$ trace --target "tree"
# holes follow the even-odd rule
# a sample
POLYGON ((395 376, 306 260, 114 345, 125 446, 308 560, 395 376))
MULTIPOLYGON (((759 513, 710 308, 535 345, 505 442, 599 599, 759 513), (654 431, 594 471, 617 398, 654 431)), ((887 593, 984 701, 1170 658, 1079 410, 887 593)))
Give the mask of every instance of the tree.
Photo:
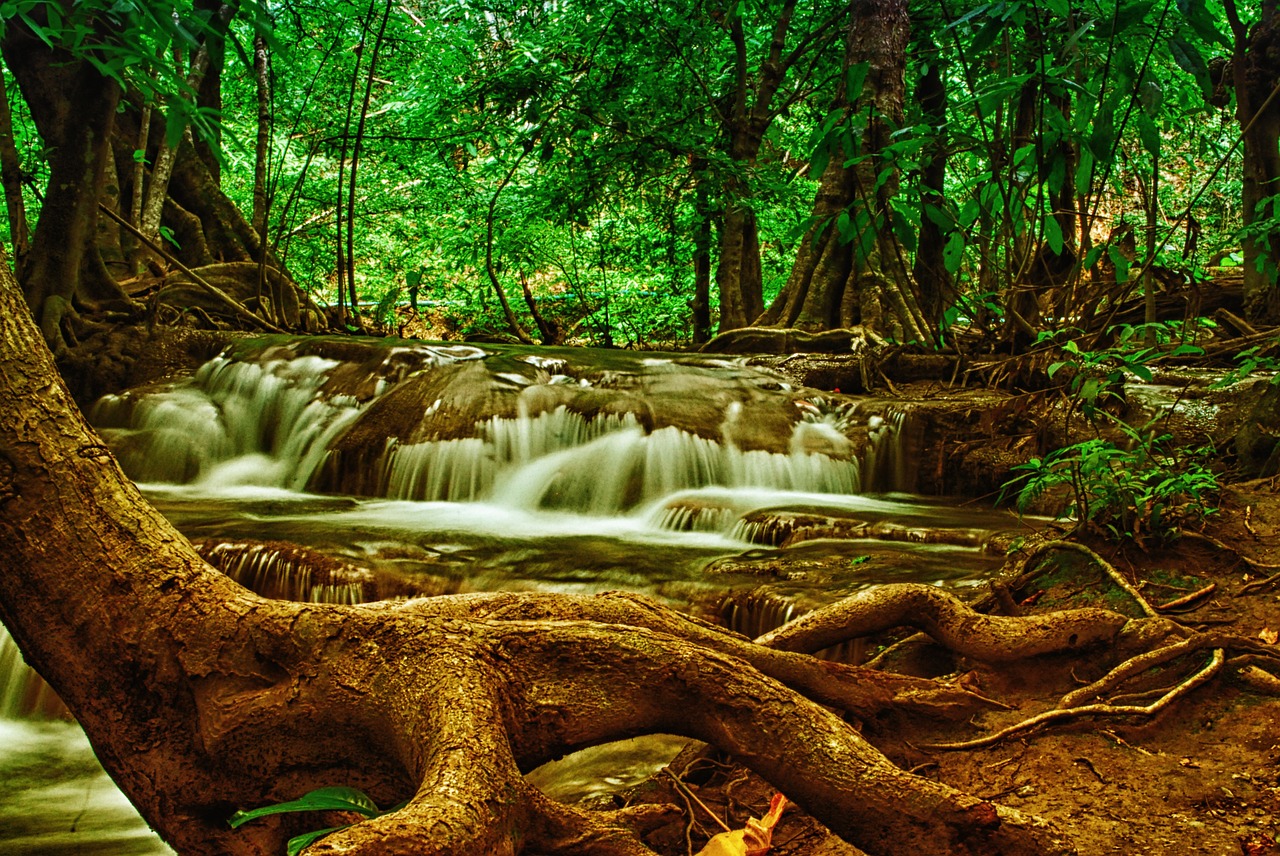
POLYGON ((1243 170, 1242 205, 1244 226, 1242 238, 1245 308, 1250 319, 1272 323, 1280 321, 1280 243, 1273 235, 1279 212, 1275 207, 1280 197, 1280 103, 1280 78, 1276 72, 1275 58, 1280 49, 1280 9, 1275 2, 1263 2, 1259 20, 1250 27, 1243 22, 1235 0, 1225 0, 1224 4, 1233 39, 1231 66, 1236 99, 1236 113, 1243 139, 1243 170))
POLYGON ((58 351, 78 339, 80 311, 139 316, 143 306, 120 284, 134 277, 140 257, 154 261, 162 275, 173 265, 207 270, 193 278, 220 310, 230 309, 264 329, 299 322, 298 297, 281 272, 271 269, 275 301, 256 294, 261 256, 258 234, 220 189, 214 151, 189 132, 192 121, 212 135, 207 105, 218 102, 222 48, 233 7, 223 4, 176 13, 141 7, 58 2, 37 4, 21 21, 7 21, 0 47, 51 157, 49 180, 30 243, 30 263, 22 268, 24 291, 46 341, 58 351), (139 66, 168 75, 166 112, 150 108, 161 92, 154 77, 132 71, 139 66), (190 63, 171 67, 162 59, 169 44, 183 50, 190 63), (255 296, 262 315, 253 314, 223 289, 255 296), (150 164, 147 189, 136 187, 138 159, 150 164), (169 250, 161 249, 153 239, 162 224, 174 240, 169 250), (128 223, 133 198, 145 198, 140 222, 128 223))
MULTIPOLYGON (((7 369, 0 378, 0 546, 7 558, 0 580, 0 616, 27 657, 75 712, 107 770, 163 837, 185 854, 276 854, 297 827, 278 820, 232 832, 224 821, 238 807, 291 798, 336 782, 361 788, 382 805, 409 799, 405 809, 330 836, 311 848, 314 853, 648 853, 634 833, 670 815, 662 806, 595 814, 555 804, 524 782, 519 772, 581 746, 650 731, 696 736, 735 754, 827 824, 871 853, 900 852, 905 845, 925 852, 1035 854, 1064 852, 1051 830, 1031 818, 899 770, 824 704, 870 719, 896 705, 971 711, 969 694, 925 681, 821 663, 800 652, 813 640, 782 634, 779 649, 767 648, 630 595, 574 596, 502 593, 344 607, 265 601, 209 568, 130 483, 71 402, 6 264, 0 265, 0 355, 7 369)), ((1007 627, 997 633, 927 586, 893 602, 863 604, 890 617, 923 616, 932 628, 963 627, 962 646, 990 639, 1003 657, 1024 649, 1062 650, 1113 638, 1125 619, 1102 612, 1007 627)))
POLYGON ((854 0, 846 40, 845 73, 833 108, 841 123, 832 126, 832 149, 825 164, 809 227, 786 285, 762 320, 766 323, 816 331, 859 324, 877 333, 890 335, 900 341, 932 342, 935 321, 924 316, 892 203, 899 184, 892 156, 891 135, 903 118, 905 60, 909 26, 905 3, 900 0, 854 0))

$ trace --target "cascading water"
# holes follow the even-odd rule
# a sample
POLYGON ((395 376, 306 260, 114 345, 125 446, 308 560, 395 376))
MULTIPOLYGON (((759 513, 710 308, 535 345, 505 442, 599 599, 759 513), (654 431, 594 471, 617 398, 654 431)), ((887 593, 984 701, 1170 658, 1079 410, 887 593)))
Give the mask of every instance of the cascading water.
POLYGON ((336 361, 310 356, 256 363, 236 362, 222 355, 201 367, 193 379, 154 390, 102 398, 90 417, 110 443, 122 466, 137 482, 231 484, 251 484, 301 490, 326 452, 327 444, 359 414, 358 402, 346 395, 322 396, 321 389, 329 372, 339 365, 336 361))
MULTIPOLYGON (((393 594, 509 589, 587 592, 608 589, 639 591, 710 614, 720 610, 736 626, 756 635, 805 609, 876 582, 900 578, 959 586, 979 580, 996 561, 978 549, 988 531, 1011 527, 1011 520, 925 500, 862 494, 864 490, 910 491, 913 459, 902 438, 914 434, 907 411, 793 389, 778 375, 725 359, 545 349, 532 353, 514 348, 271 340, 245 342, 202 366, 192 377, 104 398, 91 415, 123 466, 165 515, 227 574, 270 596, 346 603, 393 594), (330 564, 298 563, 299 549, 326 557, 330 564), (921 533, 940 528, 953 532, 940 545, 921 533)), ((5 635, 0 638, 0 728, 56 728, 76 760, 76 788, 106 791, 73 724, 34 722, 31 680, 5 635)), ((49 832, 9 834, 28 809, 0 812, 0 852, 45 854, 91 852, 82 845, 56 843, 49 832)), ((102 835, 100 853, 165 852, 133 816, 102 835)), ((27 754, 0 752, 0 775, 19 781, 33 767, 27 754)), ((63 763, 51 744, 42 744, 46 765, 63 763)), ((24 793, 43 793, 35 778, 24 793)))
POLYGON ((388 452, 388 496, 398 499, 448 501, 486 500, 526 509, 562 509, 600 516, 616 515, 680 491, 709 486, 770 488, 815 493, 851 494, 859 489, 858 463, 800 449, 787 454, 743 450, 669 427, 646 433, 632 415, 601 417, 591 421, 562 407, 532 416, 524 414, 514 419, 492 419, 480 427, 480 437, 394 447, 388 452))

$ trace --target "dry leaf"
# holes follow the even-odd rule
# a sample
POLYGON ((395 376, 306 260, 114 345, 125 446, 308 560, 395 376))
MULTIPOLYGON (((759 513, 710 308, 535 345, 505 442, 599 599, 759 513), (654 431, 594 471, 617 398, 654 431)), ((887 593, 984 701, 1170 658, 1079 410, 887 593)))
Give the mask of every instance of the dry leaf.
POLYGON ((770 849, 772 831, 778 822, 787 804, 786 798, 780 793, 773 797, 769 811, 763 819, 749 818, 744 828, 718 834, 708 841, 707 845, 698 852, 697 856, 765 856, 770 849))
POLYGON ((1260 631, 1258 635, 1260 639, 1268 644, 1276 644, 1280 636, 1276 631, 1268 628, 1260 631))

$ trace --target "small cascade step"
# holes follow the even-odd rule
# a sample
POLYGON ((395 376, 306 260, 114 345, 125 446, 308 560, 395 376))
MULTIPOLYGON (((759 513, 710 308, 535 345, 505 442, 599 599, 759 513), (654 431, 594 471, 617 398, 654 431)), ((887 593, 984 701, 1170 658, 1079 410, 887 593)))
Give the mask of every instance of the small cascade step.
MULTIPOLYGON (((815 607, 794 595, 784 593, 772 586, 763 586, 749 590, 732 592, 723 599, 719 608, 720 618, 729 629, 755 639, 802 616, 815 607)), ((859 637, 817 652, 814 656, 821 659, 857 665, 865 661, 865 641, 859 637)))

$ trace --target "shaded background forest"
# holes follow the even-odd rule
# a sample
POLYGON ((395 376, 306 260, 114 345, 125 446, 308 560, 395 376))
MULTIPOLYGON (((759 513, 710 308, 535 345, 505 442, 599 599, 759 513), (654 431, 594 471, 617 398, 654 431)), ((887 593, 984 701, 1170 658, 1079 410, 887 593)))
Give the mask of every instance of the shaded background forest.
POLYGON ((249 4, 116 2, 67 4, 21 0, 3 4, 7 104, 0 138, 9 232, 21 282, 51 344, 73 343, 94 317, 202 324, 229 307, 177 268, 193 269, 273 327, 360 329, 433 336, 496 335, 545 342, 682 347, 751 323, 822 330, 858 324, 896 340, 953 345, 958 331, 969 348, 1023 347, 1045 329, 1105 330, 1118 321, 1180 323, 1214 313, 1244 327, 1275 322, 1277 141, 1275 5, 1212 0, 925 2, 874 0, 664 3, 660 0, 419 5, 396 1, 249 4))

